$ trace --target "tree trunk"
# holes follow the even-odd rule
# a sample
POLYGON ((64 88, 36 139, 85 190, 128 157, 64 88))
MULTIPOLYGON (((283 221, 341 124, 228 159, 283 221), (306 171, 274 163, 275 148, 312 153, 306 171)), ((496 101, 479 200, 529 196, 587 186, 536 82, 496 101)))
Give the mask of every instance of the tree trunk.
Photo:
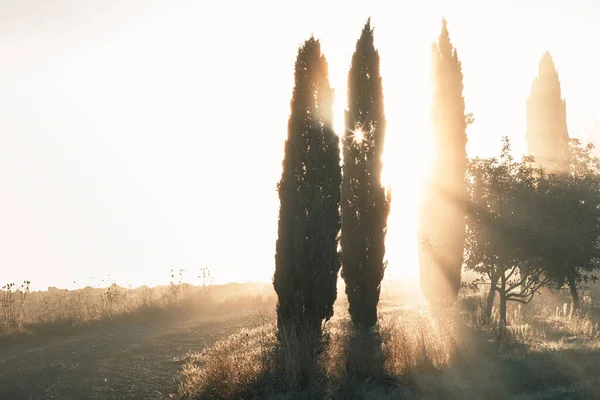
POLYGON ((500 305, 499 310, 500 316, 501 330, 503 331, 507 324, 506 311, 507 306, 506 291, 506 277, 504 271, 503 271, 500 277, 500 281, 501 285, 500 290, 500 305))
POLYGON ((580 301, 578 292, 577 285, 574 278, 573 277, 569 277, 568 282, 569 287, 572 298, 572 305, 573 311, 578 311, 580 308, 580 301))
MULTIPOLYGON (((519 304, 519 317, 522 321, 527 315, 527 309, 526 304, 519 304)), ((520 272, 519 273, 519 278, 521 281, 521 294, 525 295, 527 292, 527 284, 526 279, 522 276, 520 272)))
POLYGON ((501 326, 502 328, 506 327, 507 323, 506 312, 506 298, 505 293, 501 291, 500 294, 500 308, 499 306, 500 320, 501 326))
POLYGON ((497 280, 490 282, 490 288, 487 296, 487 300, 485 312, 485 316, 488 321, 491 317, 492 310, 494 302, 497 282, 497 280))

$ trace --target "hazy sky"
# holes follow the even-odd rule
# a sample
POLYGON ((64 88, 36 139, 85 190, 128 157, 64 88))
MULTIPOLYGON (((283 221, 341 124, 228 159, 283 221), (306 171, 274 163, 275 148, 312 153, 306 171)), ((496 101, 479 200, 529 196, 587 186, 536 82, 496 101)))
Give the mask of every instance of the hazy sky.
POLYGON ((447 16, 450 33, 463 64, 466 105, 477 121, 468 131, 470 155, 495 155, 501 135, 513 136, 516 152, 524 152, 525 102, 542 52, 549 49, 555 59, 567 105, 570 135, 585 138, 596 130, 600 116, 600 59, 596 47, 600 32, 600 7, 593 1, 441 1, 437 2, 341 1, 304 1, 298 4, 279 1, 89 0, 0 0, 0 277, 1 281, 30 279, 34 287, 87 285, 87 276, 133 285, 167 283, 170 269, 186 268, 189 276, 195 276, 202 265, 210 268, 217 281, 271 280, 279 203, 275 187, 280 174, 297 47, 312 33, 320 39, 329 64, 332 84, 337 90, 337 127, 342 123, 347 70, 354 47, 366 18, 371 15, 380 52, 388 122, 385 180, 395 189, 388 241, 389 276, 416 277, 416 209, 421 167, 426 163, 429 139, 430 45, 439 32, 441 17, 447 16))

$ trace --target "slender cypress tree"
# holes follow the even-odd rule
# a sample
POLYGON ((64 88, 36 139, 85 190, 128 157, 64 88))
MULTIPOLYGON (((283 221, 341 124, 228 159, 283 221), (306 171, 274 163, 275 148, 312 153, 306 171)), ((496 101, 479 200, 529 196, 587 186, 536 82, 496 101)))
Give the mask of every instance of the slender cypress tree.
POLYGON ((345 281, 351 319, 355 325, 363 327, 372 327, 377 322, 377 306, 379 299, 381 283, 386 265, 384 261, 385 251, 385 239, 390 201, 381 182, 382 158, 386 126, 384 111, 382 81, 379 69, 379 55, 374 45, 373 30, 368 19, 356 46, 348 77, 348 106, 345 117, 345 132, 343 138, 343 146, 342 225, 341 245, 342 249, 342 276, 345 281))
POLYGON ((527 100, 527 130, 526 137, 529 155, 534 156, 539 165, 554 172, 568 172, 569 164, 569 138, 566 117, 566 102, 562 99, 560 81, 552 58, 549 52, 545 52, 540 60, 538 77, 533 82, 530 96, 527 100))
POLYGON ((341 177, 339 138, 334 132, 332 114, 333 92, 328 79, 328 66, 318 41, 312 37, 299 49, 295 67, 295 84, 292 97, 282 176, 278 186, 280 209, 275 261, 276 267, 273 282, 278 298, 277 312, 280 329, 283 323, 293 327, 311 328, 320 332, 322 322, 333 316, 333 306, 336 296, 336 285, 340 264, 340 257, 337 249, 341 220, 339 209, 341 177))
POLYGON ((431 173, 422 204, 420 228, 421 239, 427 239, 427 245, 421 245, 419 253, 421 286, 425 296, 434 308, 439 308, 452 303, 456 300, 460 286, 465 234, 465 203, 466 198, 465 175, 467 163, 466 149, 467 137, 466 132, 467 120, 463 95, 463 77, 461 65, 457 53, 450 40, 446 20, 443 19, 441 32, 437 43, 432 46, 433 107, 432 112, 434 148, 434 155, 431 173))

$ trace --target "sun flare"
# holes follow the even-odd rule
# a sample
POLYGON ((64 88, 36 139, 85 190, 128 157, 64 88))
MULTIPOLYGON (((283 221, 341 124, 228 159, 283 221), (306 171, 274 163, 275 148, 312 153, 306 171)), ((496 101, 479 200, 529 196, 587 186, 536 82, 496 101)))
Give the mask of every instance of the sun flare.
POLYGON ((362 130, 362 129, 359 128, 354 131, 353 132, 354 141, 358 143, 360 143, 362 142, 364 138, 364 134, 362 130))

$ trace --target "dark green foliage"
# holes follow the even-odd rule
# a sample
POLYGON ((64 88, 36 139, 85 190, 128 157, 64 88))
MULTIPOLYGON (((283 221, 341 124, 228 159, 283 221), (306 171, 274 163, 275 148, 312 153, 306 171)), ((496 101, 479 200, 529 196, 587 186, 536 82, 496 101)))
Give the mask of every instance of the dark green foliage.
MULTIPOLYGON (((548 200, 540 190, 540 183, 543 179, 543 173, 532 165, 532 158, 527 158, 520 162, 515 161, 510 154, 510 142, 505 137, 500 158, 474 159, 469 163, 467 180, 468 184, 469 207, 466 219, 467 225, 467 232, 465 244, 465 268, 479 273, 485 278, 476 283, 485 283, 491 285, 488 298, 492 300, 496 291, 500 297, 500 320, 506 324, 506 301, 529 302, 538 290, 549 283, 541 256, 547 250, 548 242, 543 240, 549 229, 552 233, 556 229, 546 223, 547 211, 542 205, 548 200)), ((486 313, 491 312, 491 302, 486 313)))
POLYGON ((344 171, 342 189, 342 276, 345 280, 351 318, 355 326, 370 327, 376 324, 381 283, 386 265, 384 261, 385 251, 385 237, 390 204, 390 200, 381 182, 382 158, 386 126, 384 111, 382 81, 379 70, 379 55, 374 45, 373 31, 368 20, 356 45, 348 77, 348 107, 346 111, 343 144, 344 171))
POLYGON ((341 173, 338 136, 334 133, 332 115, 333 91, 329 84, 327 61, 321 53, 320 42, 311 37, 299 50, 295 66, 295 84, 292 97, 282 176, 278 186, 280 209, 275 261, 276 267, 273 282, 278 298, 277 310, 280 327, 282 323, 311 328, 318 333, 322 323, 333 315, 333 304, 336 298, 336 283, 340 265, 340 258, 337 248, 341 219, 339 214, 341 173))
POLYGON ((460 287, 465 231, 465 193, 464 178, 467 164, 466 149, 467 138, 466 127, 471 121, 471 117, 465 115, 462 68, 456 51, 451 43, 445 20, 442 20, 442 27, 438 42, 433 44, 432 51, 433 108, 432 112, 434 148, 433 161, 431 172, 421 205, 419 235, 428 245, 419 247, 419 255, 421 287, 426 298, 436 310, 455 301, 460 287))
POLYGON ((538 77, 533 82, 530 96, 527 100, 527 130, 526 137, 529 155, 533 156, 540 165, 548 170, 566 173, 569 168, 569 138, 566 117, 566 104, 562 97, 559 77, 550 53, 545 52, 540 60, 538 77))
POLYGON ((506 323, 506 301, 528 303, 542 286, 569 286, 575 309, 579 308, 578 285, 594 278, 591 273, 600 267, 600 250, 598 240, 600 233, 600 161, 592 153, 593 145, 582 146, 579 140, 571 140, 570 174, 547 174, 544 169, 534 166, 534 157, 527 157, 521 162, 515 162, 511 156, 509 143, 506 138, 500 159, 472 159, 469 165, 468 178, 469 210, 467 214, 467 234, 465 250, 465 265, 467 269, 480 273, 484 278, 475 282, 490 285, 487 312, 489 317, 495 292, 500 295, 500 318, 506 323))
POLYGON ((540 189, 547 200, 539 206, 544 208, 546 216, 544 222, 548 227, 542 240, 548 244, 541 254, 547 275, 551 277, 558 288, 568 284, 573 300, 574 309, 579 308, 578 286, 594 277, 590 274, 600 267, 600 250, 598 246, 598 238, 600 234, 600 160, 592 154, 593 148, 591 144, 584 147, 578 139, 570 139, 570 170, 568 174, 551 174, 544 177, 540 189))

